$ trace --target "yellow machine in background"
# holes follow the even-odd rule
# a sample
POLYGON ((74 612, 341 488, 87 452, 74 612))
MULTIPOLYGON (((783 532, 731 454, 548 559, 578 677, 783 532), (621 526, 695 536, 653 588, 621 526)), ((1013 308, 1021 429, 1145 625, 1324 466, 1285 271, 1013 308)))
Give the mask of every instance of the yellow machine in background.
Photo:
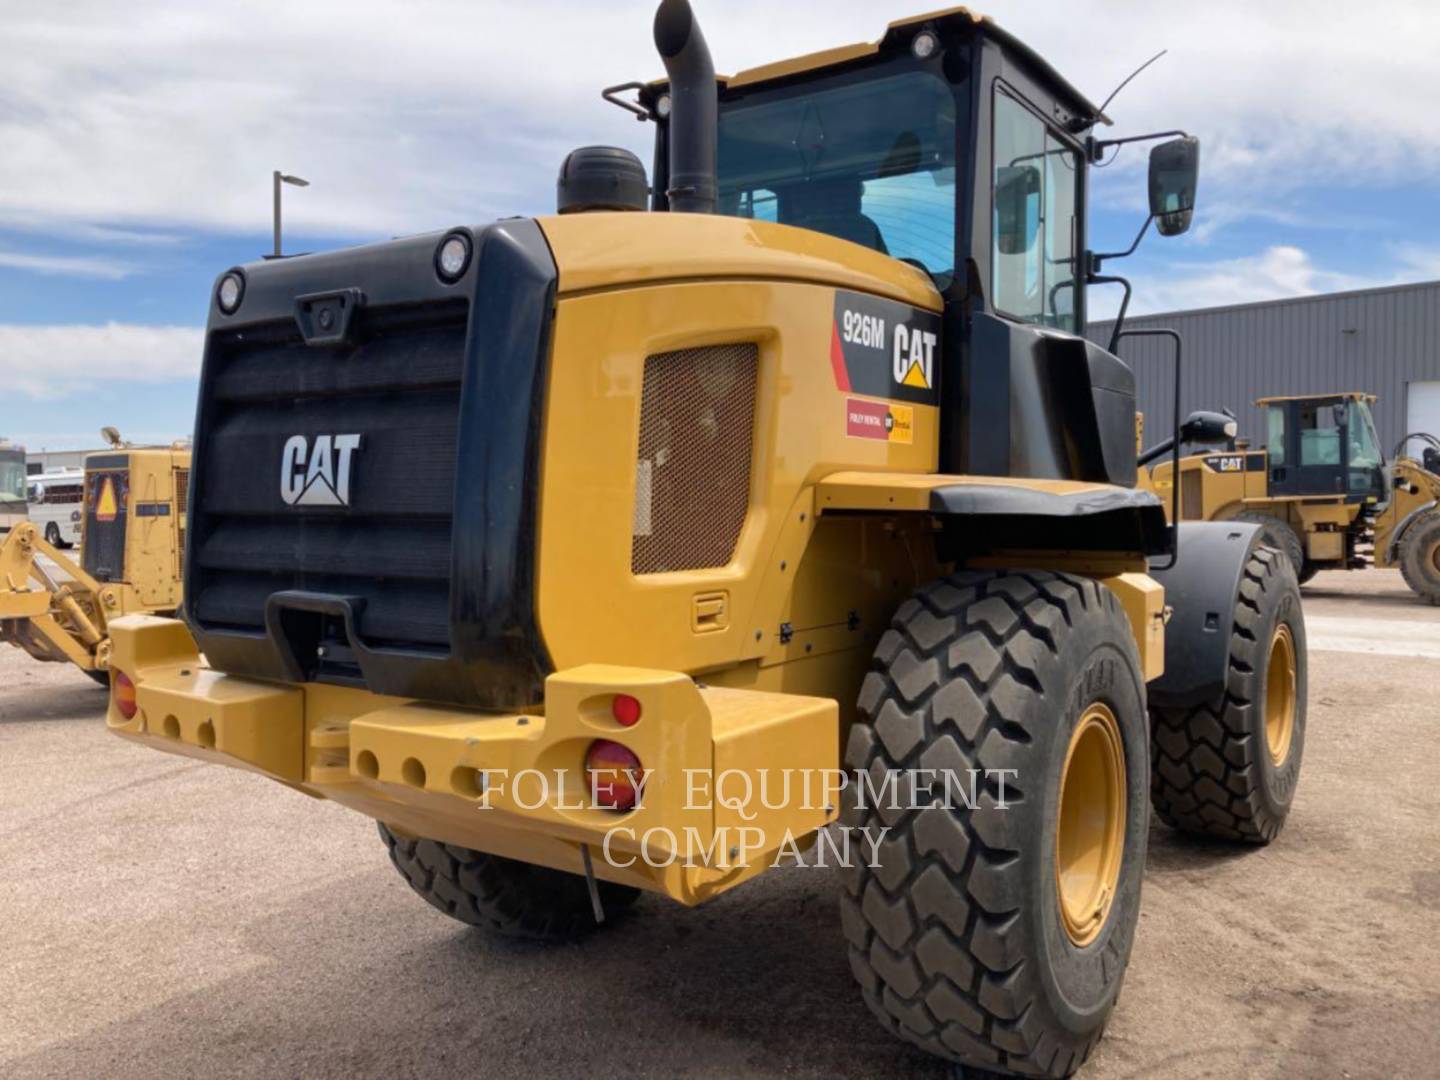
POLYGON ((43 538, 34 524, 25 521, 14 527, 0 544, 0 639, 24 650, 39 661, 72 662, 98 681, 107 682, 110 650, 108 625, 115 617, 137 613, 171 614, 179 607, 191 450, 186 446, 136 448, 123 445, 115 434, 115 450, 88 456, 85 463, 84 523, 81 555, 78 563, 43 538))
MULTIPOLYGON (((1371 411, 1374 395, 1346 392, 1333 394, 1261 398, 1255 403, 1267 412, 1267 442, 1264 450, 1233 442, 1231 449, 1187 456, 1180 461, 1180 518, 1187 521, 1243 520, 1259 524, 1267 543, 1288 554, 1303 584, 1322 569, 1399 568, 1413 592, 1433 604, 1440 600, 1440 440, 1423 432, 1405 436, 1387 463, 1380 449, 1371 411), (1403 455, 1412 439, 1426 444, 1419 458, 1403 455)), ((1147 483, 1159 493, 1170 493, 1174 469, 1167 459, 1150 467, 1147 483)))

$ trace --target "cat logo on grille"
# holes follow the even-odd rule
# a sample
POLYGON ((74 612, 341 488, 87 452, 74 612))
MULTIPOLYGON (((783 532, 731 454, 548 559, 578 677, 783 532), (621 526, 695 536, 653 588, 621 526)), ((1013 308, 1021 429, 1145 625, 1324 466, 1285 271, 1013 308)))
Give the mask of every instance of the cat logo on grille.
POLYGON ((361 434, 317 435, 312 446, 305 435, 294 435, 286 441, 282 454, 280 484, 281 497, 288 506, 304 506, 348 507, 350 503, 351 474, 354 457, 361 444, 361 434))

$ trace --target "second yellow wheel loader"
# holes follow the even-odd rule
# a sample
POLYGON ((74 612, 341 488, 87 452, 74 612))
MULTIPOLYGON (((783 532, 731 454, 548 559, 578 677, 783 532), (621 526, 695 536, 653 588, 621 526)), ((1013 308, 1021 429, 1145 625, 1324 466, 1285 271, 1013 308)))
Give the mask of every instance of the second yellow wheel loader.
POLYGON ((0 642, 17 646, 37 660, 73 663, 97 682, 108 685, 111 648, 108 625, 118 618, 139 612, 174 615, 180 604, 190 462, 189 446, 135 447, 118 443, 113 450, 89 455, 85 458, 81 550, 77 560, 43 537, 33 523, 20 521, 0 541, 0 642))
POLYGON ((565 159, 556 215, 463 226, 364 247, 233 267, 215 282, 199 396, 183 621, 137 616, 116 624, 110 730, 153 748, 255 771, 373 818, 404 881, 444 914, 497 933, 572 938, 619 918, 643 892, 698 905, 781 864, 844 863, 839 912, 858 989, 886 1029, 940 1057, 998 1072, 1061 1078, 1081 1068, 1113 1011, 1137 927, 1151 805, 1174 827, 1259 844, 1275 838, 1292 807, 1306 734, 1306 640, 1294 570, 1247 525, 1167 525, 1159 499, 1137 486, 1134 376, 1123 360, 1082 337, 1089 286, 1117 280, 1087 246, 1086 170, 1124 141, 1152 140, 1149 227, 1183 233, 1193 212, 1199 144, 1187 137, 1101 138, 1106 116, 1021 41, 962 8, 892 23, 878 40, 718 77, 689 3, 664 0, 653 28, 667 78, 606 92, 655 128, 654 177, 626 151, 588 146, 565 159))
MULTIPOLYGON (((1287 554, 1303 584, 1323 569, 1399 568, 1410 589, 1429 603, 1440 604, 1440 439, 1425 433, 1406 434, 1387 461, 1381 448, 1371 412, 1374 396, 1360 392, 1262 398, 1255 403, 1266 413, 1267 441, 1263 450, 1234 444, 1179 460, 1179 511, 1181 520, 1250 522, 1260 526, 1264 542, 1287 554), (1406 453, 1413 444, 1419 444, 1419 458, 1406 453)), ((1156 463, 1141 475, 1158 493, 1170 493, 1176 473, 1173 461, 1160 460, 1171 450, 1168 441, 1141 456, 1156 463)))

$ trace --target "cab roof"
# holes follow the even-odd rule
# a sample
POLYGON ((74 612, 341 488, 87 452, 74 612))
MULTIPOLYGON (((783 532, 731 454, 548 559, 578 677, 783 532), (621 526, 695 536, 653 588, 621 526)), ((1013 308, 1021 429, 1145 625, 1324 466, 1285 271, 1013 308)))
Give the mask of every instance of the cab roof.
MULTIPOLYGON (((892 21, 878 40, 835 47, 743 70, 733 75, 717 77, 726 89, 748 87, 819 71, 875 55, 888 45, 907 40, 927 24, 937 29, 965 29, 987 35, 1018 56, 1063 100, 1091 123, 1113 123, 1096 105, 1065 79, 1042 57, 1029 46, 997 25, 991 18, 963 7, 947 8, 892 21)), ((664 85, 663 79, 650 85, 664 85)))
POLYGON ((1331 401, 1343 399, 1356 399, 1372 405, 1378 399, 1376 395, 1364 392, 1352 391, 1264 397, 1256 400, 1254 405, 1261 406, 1292 401, 1331 401))

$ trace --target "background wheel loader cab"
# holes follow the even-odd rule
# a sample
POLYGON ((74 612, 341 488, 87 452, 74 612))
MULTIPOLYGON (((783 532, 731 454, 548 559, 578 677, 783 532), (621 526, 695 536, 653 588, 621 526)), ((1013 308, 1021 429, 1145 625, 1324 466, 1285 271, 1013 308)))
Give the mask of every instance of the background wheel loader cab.
MULTIPOLYGON (((1240 520, 1259 524, 1265 542, 1284 552, 1297 567, 1302 584, 1323 569, 1399 568, 1412 591, 1430 603, 1440 603, 1440 442, 1424 432, 1405 436, 1387 463, 1377 437, 1371 409, 1375 397, 1361 392, 1263 398, 1255 403, 1265 411, 1267 440, 1263 449, 1236 446, 1187 457, 1180 462, 1179 506, 1181 520, 1240 520), (1406 454, 1413 441, 1420 446, 1420 458, 1406 454)), ((1161 460, 1143 476, 1146 484, 1162 494, 1172 492, 1173 463, 1161 460)), ((1154 447, 1141 460, 1160 460, 1154 447)))
MULTIPOLYGON (((664 0, 653 27, 667 80, 605 92, 656 126, 653 206, 643 213, 641 166, 625 152, 589 147, 567 157, 557 188, 562 213, 233 268, 216 283, 202 377, 184 610, 207 666, 176 622, 137 618, 117 631, 116 661, 137 690, 108 713, 112 730, 155 747, 262 772, 377 818, 393 861, 413 888, 449 915, 507 933, 563 937, 624 914, 638 889, 697 904, 756 875, 844 813, 843 841, 878 850, 849 869, 841 916, 863 995, 887 1028, 947 1058, 1030 1075, 1066 1076, 1086 1059, 1113 1006, 1137 923, 1151 783, 1147 705, 1167 718, 1165 815, 1178 827, 1265 842, 1287 813, 1303 746, 1305 649, 1293 572, 1246 527, 1186 526, 1168 570, 1177 540, 1154 493, 1137 489, 1133 373, 1117 356, 1078 335, 1102 257, 1086 251, 1086 166, 1111 145, 1092 138, 1100 111, 1019 40, 963 10, 894 22, 879 40, 718 78, 689 4, 664 0), (822 798, 708 799, 720 780, 832 776, 843 765, 855 782, 822 798), (1023 807, 997 806, 997 788, 896 802, 895 787, 927 769, 931 777, 1017 776, 1023 807), (1206 777, 1206 732, 1221 708, 1235 736, 1223 790, 1206 777), (1265 702, 1275 693, 1277 751, 1265 754, 1265 702), (879 803, 860 792, 859 775, 882 787, 879 803)), ((1193 206, 1198 146, 1184 137, 1152 154, 1151 216, 1166 234, 1184 230, 1193 206)))

